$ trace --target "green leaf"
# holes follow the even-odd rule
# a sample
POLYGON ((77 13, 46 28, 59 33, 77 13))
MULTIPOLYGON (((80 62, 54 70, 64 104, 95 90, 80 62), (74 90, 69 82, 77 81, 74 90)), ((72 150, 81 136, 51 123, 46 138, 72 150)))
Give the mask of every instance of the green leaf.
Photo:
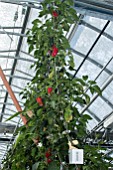
POLYGON ((84 94, 86 102, 86 104, 89 104, 90 102, 90 97, 86 94, 84 94))
POLYGON ((82 118, 86 121, 87 120, 92 120, 91 116, 87 115, 89 114, 85 114, 83 116, 82 114, 82 118))
POLYGON ((42 112, 42 108, 41 108, 37 110, 37 116, 41 117, 39 116, 41 116, 43 111, 42 112))
POLYGON ((84 79, 82 80, 86 80, 84 81, 88 80, 88 76, 87 75, 82 77, 84 79))
POLYGON ((16 140, 14 146, 15 149, 18 144, 23 138, 23 134, 19 134, 19 135, 16 140))
POLYGON ((102 91, 100 89, 96 84, 95 86, 93 86, 94 91, 98 93, 100 95, 102 95, 102 91))
POLYGON ((26 35, 29 35, 30 34, 30 30, 29 29, 26 33, 26 35))
POLYGON ((16 117, 20 114, 22 113, 20 112, 18 112, 16 113, 4 121, 8 121, 14 118, 15 117, 16 117))
POLYGON ((58 164, 61 164, 55 161, 54 161, 50 163, 47 169, 48 170, 59 170, 60 169, 60 165, 58 164))
POLYGON ((72 109, 71 111, 70 107, 67 107, 65 110, 64 117, 66 122, 70 122, 71 121, 73 117, 72 114, 72 109))
POLYGON ((80 84, 81 82, 81 85, 85 86, 86 84, 82 79, 78 78, 76 78, 76 82, 77 80, 80 84))
POLYGON ((34 47, 32 43, 29 47, 29 53, 31 53, 34 49, 34 47))
POLYGON ((33 148, 31 152, 32 156, 34 157, 36 153, 37 149, 35 148, 33 148))
POLYGON ((81 104, 86 104, 85 100, 80 97, 76 97, 75 100, 77 102, 81 104))
POLYGON ((93 95, 95 91, 93 87, 90 86, 89 88, 92 95, 93 95))
POLYGON ((63 27, 65 31, 69 31, 70 26, 66 23, 65 22, 63 27))
POLYGON ((74 4, 72 0, 67 0, 63 2, 70 6, 73 6, 74 4))
POLYGON ((35 19, 32 23, 32 24, 36 25, 34 24, 40 23, 42 22, 38 19, 35 19))
POLYGON ((55 108, 55 101, 53 101, 52 100, 51 105, 53 108, 54 110, 55 108))
POLYGON ((97 83, 94 81, 89 80, 88 83, 91 85, 93 85, 97 83))
POLYGON ((74 68, 70 66, 69 69, 70 71, 74 71, 75 69, 74 68))
POLYGON ((41 11, 38 17, 41 17, 47 14, 47 11, 41 11))
POLYGON ((37 163, 33 164, 32 169, 33 170, 38 170, 39 164, 39 162, 35 162, 37 163))
POLYGON ((76 67, 75 66, 75 64, 73 58, 74 57, 71 57, 69 63, 72 68, 76 67))

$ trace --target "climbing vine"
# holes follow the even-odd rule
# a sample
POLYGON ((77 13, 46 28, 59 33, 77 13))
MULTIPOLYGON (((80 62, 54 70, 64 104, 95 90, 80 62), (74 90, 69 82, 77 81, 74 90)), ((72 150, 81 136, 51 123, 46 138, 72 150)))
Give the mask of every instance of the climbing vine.
POLYGON ((75 66, 74 58, 70 50, 70 46, 68 40, 65 35, 69 31, 71 24, 76 23, 78 19, 74 6, 73 0, 46 0, 41 3, 42 9, 37 18, 32 22, 33 26, 27 33, 28 37, 29 53, 34 54, 35 61, 31 68, 34 67, 35 71, 35 75, 32 80, 21 94, 23 99, 25 99, 24 109, 22 113, 27 119, 27 125, 20 128, 19 131, 19 136, 16 142, 12 147, 3 162, 3 170, 9 169, 14 170, 24 170, 28 169, 37 170, 59 170, 62 166, 62 169, 67 170, 81 169, 88 170, 92 169, 97 170, 99 166, 101 170, 107 170, 110 164, 107 160, 112 159, 104 156, 101 146, 95 147, 86 144, 84 139, 87 137, 87 124, 91 117, 86 114, 80 114, 77 105, 85 106, 90 102, 90 98, 86 91, 87 88, 93 96, 94 93, 98 93, 101 95, 100 89, 95 82, 88 79, 88 75, 81 78, 73 77, 71 73, 72 71, 76 71, 75 66), (70 147, 80 148, 84 149, 85 154, 84 165, 69 165, 68 151, 70 147), (77 144, 74 142, 77 141, 77 144))

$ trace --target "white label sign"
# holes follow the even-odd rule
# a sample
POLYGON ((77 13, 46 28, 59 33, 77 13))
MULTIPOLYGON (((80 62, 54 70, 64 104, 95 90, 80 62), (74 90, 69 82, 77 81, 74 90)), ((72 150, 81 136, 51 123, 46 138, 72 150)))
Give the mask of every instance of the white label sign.
POLYGON ((83 164, 83 149, 69 149, 69 164, 83 164))

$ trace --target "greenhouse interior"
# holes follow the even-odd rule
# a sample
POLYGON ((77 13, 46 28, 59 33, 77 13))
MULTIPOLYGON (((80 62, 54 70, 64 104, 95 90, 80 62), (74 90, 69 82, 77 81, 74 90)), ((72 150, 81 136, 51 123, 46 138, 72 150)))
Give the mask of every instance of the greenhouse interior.
POLYGON ((0 169, 3 170, 91 170, 113 170, 113 77, 113 0, 23 0, 0 0, 0 169))

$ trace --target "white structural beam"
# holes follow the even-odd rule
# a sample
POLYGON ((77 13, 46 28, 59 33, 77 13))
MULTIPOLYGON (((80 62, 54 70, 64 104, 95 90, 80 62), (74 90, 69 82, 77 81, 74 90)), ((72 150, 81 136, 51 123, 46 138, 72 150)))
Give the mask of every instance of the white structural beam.
POLYGON ((1 0, 1 2, 14 3, 39 3, 43 1, 44 0, 1 0))

